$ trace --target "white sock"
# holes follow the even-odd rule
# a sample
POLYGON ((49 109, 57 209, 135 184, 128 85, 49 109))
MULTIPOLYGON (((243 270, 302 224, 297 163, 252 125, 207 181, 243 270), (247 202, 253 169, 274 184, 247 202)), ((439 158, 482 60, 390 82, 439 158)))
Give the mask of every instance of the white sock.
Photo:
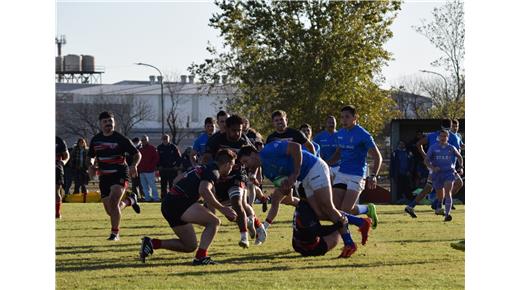
POLYGON ((368 205, 357 205, 359 214, 364 214, 368 213, 368 205))
POLYGON ((247 232, 242 232, 240 233, 241 239, 242 240, 247 240, 247 232))
POLYGON ((265 229, 266 231, 270 225, 268 222, 264 221, 263 224, 263 225, 265 229))

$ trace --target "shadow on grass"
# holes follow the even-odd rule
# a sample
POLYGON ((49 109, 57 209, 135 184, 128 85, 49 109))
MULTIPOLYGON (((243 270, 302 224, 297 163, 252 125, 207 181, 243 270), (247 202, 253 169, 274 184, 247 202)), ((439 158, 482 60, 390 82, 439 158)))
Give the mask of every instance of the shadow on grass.
MULTIPOLYGON (((101 230, 109 230, 110 228, 106 226, 102 227, 83 227, 65 228, 61 228, 56 230, 59 231, 65 231, 69 232, 78 231, 101 230)), ((164 226, 152 225, 145 225, 139 226, 129 225, 131 226, 127 226, 121 227, 126 230, 137 229, 154 229, 169 228, 169 226, 165 225, 164 226)))
POLYGON ((425 239, 421 240, 417 239, 395 240, 388 240, 378 241, 378 243, 422 243, 441 242, 452 242, 459 241, 462 239, 455 238, 452 238, 448 239, 425 239))

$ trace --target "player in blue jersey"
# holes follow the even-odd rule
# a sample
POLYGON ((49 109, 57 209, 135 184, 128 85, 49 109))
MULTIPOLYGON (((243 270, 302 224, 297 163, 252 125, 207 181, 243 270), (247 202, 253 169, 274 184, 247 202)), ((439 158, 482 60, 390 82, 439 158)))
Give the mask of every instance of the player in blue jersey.
POLYGON ((202 164, 201 156, 205 153, 206 149, 206 145, 209 138, 214 134, 215 130, 215 123, 216 123, 215 119, 211 117, 207 117, 205 120, 204 125, 205 132, 203 133, 194 141, 193 146, 192 155, 189 157, 193 160, 192 162, 193 164, 195 160, 197 164, 202 164))
POLYGON ((269 143, 259 152, 252 146, 243 147, 239 152, 238 157, 239 162, 252 170, 261 166, 265 176, 276 184, 280 177, 285 177, 271 196, 272 204, 266 219, 272 222, 276 216, 282 198, 289 193, 296 180, 302 183, 306 196, 302 197, 309 204, 313 211, 320 220, 328 220, 337 225, 344 242, 345 246, 340 257, 350 257, 357 249, 348 232, 348 223, 358 226, 362 233, 362 244, 366 243, 371 222, 371 219, 362 219, 337 210, 332 201, 332 192, 329 169, 326 163, 320 158, 306 151, 302 151, 301 147, 298 143, 280 140, 269 143))
MULTIPOLYGON (((305 123, 301 125, 299 129, 307 138, 313 144, 315 151, 315 156, 321 157, 320 156, 320 145, 313 141, 312 136, 312 126, 307 123, 305 123)), ((302 147, 303 150, 307 150, 305 146, 302 147)))
MULTIPOLYGON (((336 120, 334 116, 330 115, 326 119, 326 130, 322 131, 315 136, 313 140, 316 143, 320 146, 320 157, 324 160, 329 160, 332 156, 336 150, 336 143, 335 139, 336 127, 336 120)), ((339 161, 333 164, 330 164, 331 170, 333 175, 335 175, 339 169, 339 161)))
POLYGON ((378 218, 375 205, 371 203, 363 205, 356 204, 362 191, 365 189, 365 182, 368 189, 374 189, 377 184, 377 175, 381 166, 382 158, 377 146, 369 132, 357 124, 358 115, 354 106, 345 106, 341 111, 341 121, 343 128, 338 131, 335 135, 337 148, 334 154, 327 162, 329 164, 335 164, 340 158, 340 167, 334 179, 333 190, 333 200, 336 207, 355 215, 362 214, 367 214, 373 221, 372 227, 375 229, 378 224, 378 218), (367 153, 374 160, 370 176, 365 179, 367 171, 367 165, 366 161, 367 153))
MULTIPOLYGON (((448 143, 449 130, 441 130, 439 133, 439 142, 431 145, 428 150, 425 162, 432 173, 431 175, 434 189, 436 190, 437 199, 441 201, 446 197, 445 216, 444 221, 452 221, 452 216, 450 215, 452 203, 452 191, 454 183, 458 175, 455 170, 455 157, 463 169, 463 160, 458 148, 448 143)), ((436 210, 437 212, 442 206, 442 202, 438 202, 436 210)))
MULTIPOLYGON (((433 188, 432 184, 431 171, 422 190, 416 198, 405 207, 405 212, 409 214, 413 218, 417 217, 415 213, 414 208, 425 196, 431 192, 433 188)), ((430 146, 439 142, 439 138, 440 130, 428 134, 423 138, 417 142, 417 148, 422 157, 426 158, 426 153, 423 147, 427 145, 430 146)), ((449 132, 448 143, 454 146, 460 153, 461 145, 460 141, 455 134, 449 132)), ((462 188, 463 182, 459 175, 457 173, 456 178, 452 192, 455 194, 462 188)), ((452 119, 443 119, 441 122, 441 130, 449 130, 452 125, 452 119)), ((437 215, 442 215, 442 207, 435 211, 437 215)), ((433 206, 435 208, 439 208, 435 205, 439 200, 435 200, 433 206)))

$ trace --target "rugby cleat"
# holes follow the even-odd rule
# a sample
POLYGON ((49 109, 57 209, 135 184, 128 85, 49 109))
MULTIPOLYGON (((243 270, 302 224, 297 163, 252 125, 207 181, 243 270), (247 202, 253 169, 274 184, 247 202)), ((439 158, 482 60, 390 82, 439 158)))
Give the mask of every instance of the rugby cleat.
POLYGON ((249 242, 247 238, 245 239, 241 239, 238 244, 240 247, 245 248, 249 248, 249 242))
POLYGON ((267 232, 264 226, 262 224, 258 229, 257 227, 256 236, 255 245, 260 245, 265 242, 267 236, 267 232))
POLYGON ((406 206, 404 210, 407 213, 413 218, 417 218, 417 215, 416 215, 413 207, 407 206, 406 206))
POLYGON ((211 257, 207 256, 208 257, 201 258, 199 259, 195 258, 192 263, 192 265, 196 266, 203 265, 213 265, 218 264, 218 263, 212 260, 211 257))
POLYGON ((138 214, 141 212, 141 209, 139 204, 138 201, 137 195, 134 193, 132 193, 128 195, 128 196, 132 203, 132 205, 131 205, 134 211, 138 214))
POLYGON ((363 223, 359 228, 360 233, 361 232, 362 239, 361 244, 364 245, 365 245, 368 239, 368 235, 372 222, 373 221, 369 218, 363 218, 364 222, 363 223))
POLYGON ((338 257, 339 258, 348 258, 352 256, 357 249, 357 247, 355 243, 350 245, 345 245, 342 251, 338 257))
POLYGON ((108 239, 106 240, 113 241, 118 241, 120 240, 119 235, 120 234, 117 234, 111 233, 108 239))
POLYGON ((253 219, 247 218, 247 229, 251 239, 254 239, 256 236, 256 232, 254 224, 254 217, 253 219))
POLYGON ((372 203, 370 203, 366 206, 368 206, 368 210, 367 215, 372 221, 372 229, 376 229, 378 224, 378 218, 376 208, 374 204, 372 203))
POLYGON ((440 208, 435 210, 435 215, 444 215, 445 213, 443 208, 440 208))
POLYGON ((139 254, 140 254, 140 258, 143 264, 144 262, 145 264, 145 260, 148 256, 153 254, 153 246, 151 240, 152 239, 148 237, 144 237, 142 240, 142 242, 139 254))
POLYGON ((447 215, 447 217, 446 215, 444 221, 447 222, 452 221, 452 216, 451 215, 447 215))
POLYGON ((465 240, 461 240, 463 241, 455 242, 450 244, 452 248, 463 251, 465 251, 465 240))

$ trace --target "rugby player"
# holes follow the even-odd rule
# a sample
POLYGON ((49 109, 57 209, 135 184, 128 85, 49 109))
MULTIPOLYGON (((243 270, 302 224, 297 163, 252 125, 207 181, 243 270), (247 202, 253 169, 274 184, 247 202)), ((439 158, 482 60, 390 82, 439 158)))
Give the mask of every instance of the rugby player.
POLYGON ((228 220, 233 221, 237 216, 234 210, 221 204, 215 197, 215 186, 218 180, 229 175, 235 163, 236 154, 228 149, 222 149, 217 152, 213 161, 207 165, 199 166, 186 172, 176 180, 175 184, 166 195, 161 204, 161 213, 179 239, 158 239, 145 236, 142 240, 140 251, 140 257, 142 262, 157 249, 165 249, 173 251, 190 253, 197 249, 195 258, 191 264, 196 265, 205 265, 216 264, 208 254, 208 250, 218 230, 221 221, 215 214, 198 202, 202 198, 209 205, 223 214, 228 220), (197 238, 192 224, 202 225, 204 229, 201 234, 200 241, 197 248, 197 238))
POLYGON ((252 170, 262 166, 265 176, 273 182, 276 187, 274 192, 271 196, 272 203, 264 225, 267 229, 278 213, 279 205, 284 195, 288 194, 296 181, 300 181, 303 186, 306 196, 304 197, 320 220, 328 220, 334 223, 339 231, 344 242, 344 248, 340 257, 349 257, 355 252, 357 248, 350 235, 348 228, 349 223, 354 224, 360 228, 362 235, 362 244, 366 243, 371 222, 370 219, 362 219, 337 210, 332 202, 330 175, 328 165, 320 158, 315 156, 309 152, 303 151, 298 143, 279 140, 268 144, 259 152, 252 146, 245 147, 240 150, 238 156, 239 162, 252 170))
MULTIPOLYGON (((266 241, 266 232, 263 225, 256 216, 252 207, 247 203, 246 184, 249 179, 246 170, 237 164, 228 177, 219 180, 216 185, 217 200, 226 204, 230 203, 238 216, 236 221, 240 232, 240 237, 239 246, 246 248, 250 247, 247 235, 248 230, 251 238, 256 238, 255 244, 259 245, 266 241)), ((224 133, 219 132, 214 134, 208 141, 204 159, 211 160, 219 149, 230 149, 237 152, 244 146, 248 145, 252 145, 248 138, 242 133, 243 129, 243 119, 237 115, 233 115, 225 120, 224 133)))
MULTIPOLYGON (((434 144, 429 147, 426 157, 425 162, 428 167, 432 171, 431 177, 438 201, 442 201, 446 197, 445 216, 444 221, 452 221, 452 216, 450 215, 452 203, 452 191, 454 182, 458 176, 455 170, 455 157, 463 169, 463 161, 458 149, 454 146, 448 143, 449 130, 441 130, 439 133, 439 142, 434 144)), ((436 210, 438 212, 442 206, 442 202, 438 202, 436 210)))
POLYGON ((56 163, 56 177, 55 181, 56 185, 56 201, 55 218, 60 220, 61 216, 61 208, 62 202, 61 189, 64 183, 64 165, 66 164, 70 157, 67 147, 66 142, 62 139, 56 135, 55 149, 56 149, 55 157, 56 163))
POLYGON ((111 233, 108 240, 115 241, 119 241, 119 234, 122 210, 131 205, 136 213, 140 213, 141 209, 137 201, 137 197, 135 193, 131 193, 124 199, 122 198, 128 185, 129 177, 137 177, 137 166, 141 160, 141 155, 130 140, 126 137, 115 131, 115 122, 113 113, 109 112, 103 112, 99 115, 99 119, 101 132, 97 134, 91 139, 88 154, 90 163, 89 174, 92 178, 98 169, 100 175, 99 178, 99 185, 101 196, 105 211, 110 218, 111 226, 111 233), (125 153, 132 157, 132 163, 129 167, 125 160, 125 153), (92 162, 95 157, 95 166, 92 162))
MULTIPOLYGON (((441 122, 441 129, 442 130, 436 131, 428 134, 417 142, 416 146, 421 156, 426 157, 426 153, 423 146, 431 146, 439 142, 439 137, 440 131, 443 130, 448 130, 452 127, 452 123, 451 119, 443 119, 441 122)), ((432 179, 431 177, 432 173, 430 170, 426 183, 421 192, 417 195, 415 199, 410 202, 405 208, 405 212, 409 214, 412 218, 416 218, 418 216, 415 213, 414 208, 425 196, 431 192, 433 188, 432 183, 432 179)), ((449 144, 454 146, 460 153, 461 145, 461 140, 453 133, 449 131, 448 142, 449 144)), ((455 182, 452 191, 454 195, 462 188, 463 184, 462 178, 457 174, 455 177, 455 182)), ((435 213, 439 215, 443 215, 442 208, 437 206, 438 201, 436 198, 432 206, 436 211, 435 213)))
POLYGON ((346 106, 341 109, 341 121, 343 128, 338 131, 335 136, 337 148, 332 157, 326 162, 330 165, 335 164, 340 157, 340 166, 333 182, 333 200, 336 207, 354 215, 365 214, 371 218, 373 222, 372 226, 374 230, 378 224, 378 218, 375 205, 371 203, 364 205, 357 204, 359 197, 365 186, 369 189, 374 189, 377 184, 377 176, 381 166, 382 158, 377 146, 369 132, 357 124, 358 116, 355 106, 346 106), (370 176, 365 178, 367 171, 367 165, 366 161, 367 153, 374 159, 370 176))

